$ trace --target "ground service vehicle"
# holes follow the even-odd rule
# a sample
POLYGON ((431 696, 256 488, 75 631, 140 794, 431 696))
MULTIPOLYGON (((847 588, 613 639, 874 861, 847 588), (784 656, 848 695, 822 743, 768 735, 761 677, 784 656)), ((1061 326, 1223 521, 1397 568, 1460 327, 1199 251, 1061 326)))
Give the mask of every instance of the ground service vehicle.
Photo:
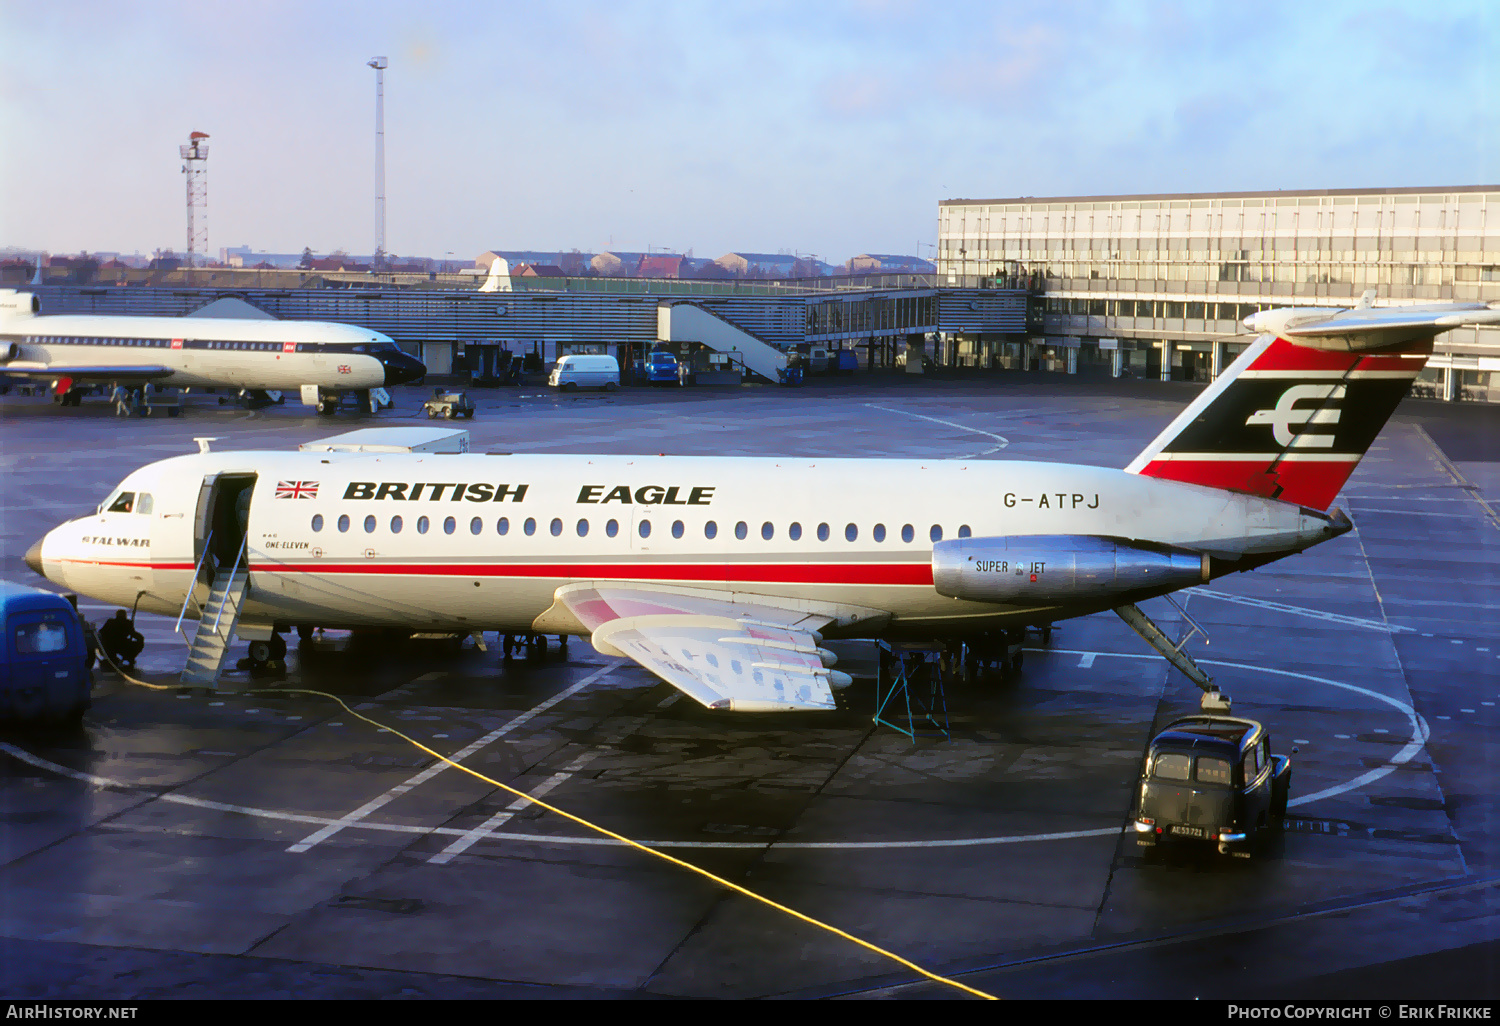
POLYGON ((652 384, 681 384, 678 362, 675 356, 666 352, 656 351, 648 355, 645 364, 645 370, 646 380, 652 384))
POLYGON ((441 416, 448 420, 460 417, 472 419, 476 408, 463 391, 447 391, 435 388, 434 397, 424 403, 424 410, 430 419, 441 416))
POLYGON ((572 354, 559 357, 548 380, 550 386, 570 391, 582 388, 600 388, 611 392, 619 387, 620 373, 617 360, 613 356, 590 354, 572 354))
POLYGON ((65 597, 49 592, 0 581, 0 616, 3 620, 3 637, 0 641, 0 719, 76 724, 90 704, 92 682, 89 651, 85 631, 75 608, 65 597))
POLYGON ((1291 776, 1290 757, 1270 754, 1269 736, 1261 724, 1251 720, 1219 715, 1195 715, 1172 721, 1151 741, 1143 764, 1134 822, 1138 845, 1149 848, 1164 840, 1217 844, 1220 853, 1249 855, 1249 849, 1281 828, 1288 801, 1291 776))

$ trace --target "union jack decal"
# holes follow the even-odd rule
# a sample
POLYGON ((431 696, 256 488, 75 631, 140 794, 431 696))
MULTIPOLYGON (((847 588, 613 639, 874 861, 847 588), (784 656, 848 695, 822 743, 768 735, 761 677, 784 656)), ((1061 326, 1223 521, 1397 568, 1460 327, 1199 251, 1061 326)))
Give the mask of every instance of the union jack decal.
POLYGON ((309 499, 316 498, 319 484, 317 481, 279 481, 276 488, 275 499, 309 499))

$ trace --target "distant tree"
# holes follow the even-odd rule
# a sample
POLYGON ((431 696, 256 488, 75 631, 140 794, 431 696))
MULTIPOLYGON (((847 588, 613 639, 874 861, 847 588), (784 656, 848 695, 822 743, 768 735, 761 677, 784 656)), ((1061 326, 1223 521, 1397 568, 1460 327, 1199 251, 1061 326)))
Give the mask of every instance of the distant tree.
POLYGON ((305 247, 302 253, 301 260, 299 264, 299 269, 308 270, 312 269, 314 257, 313 253, 309 247, 305 247))
POLYGON ((394 257, 389 257, 385 252, 382 247, 377 247, 372 255, 371 268, 378 271, 384 269, 387 265, 388 261, 393 261, 394 257))

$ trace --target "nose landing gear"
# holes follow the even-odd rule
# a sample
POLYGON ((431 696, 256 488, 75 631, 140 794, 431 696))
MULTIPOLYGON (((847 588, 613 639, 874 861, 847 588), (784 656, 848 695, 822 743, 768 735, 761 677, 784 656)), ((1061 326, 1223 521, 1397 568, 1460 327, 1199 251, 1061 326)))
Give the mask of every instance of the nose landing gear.
POLYGON ((239 668, 248 670, 251 677, 256 679, 270 677, 281 679, 285 678, 287 672, 285 658, 287 648, 285 640, 279 633, 273 633, 269 639, 261 640, 254 640, 250 643, 248 655, 237 663, 239 668))

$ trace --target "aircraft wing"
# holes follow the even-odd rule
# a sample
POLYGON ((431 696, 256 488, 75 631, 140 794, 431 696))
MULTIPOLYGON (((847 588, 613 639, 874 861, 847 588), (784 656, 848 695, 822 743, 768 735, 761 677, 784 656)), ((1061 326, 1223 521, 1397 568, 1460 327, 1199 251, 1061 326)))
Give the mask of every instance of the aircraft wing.
POLYGON ((0 374, 22 378, 49 381, 67 379, 75 381, 112 382, 144 382, 168 377, 174 373, 173 369, 160 365, 84 365, 46 364, 34 361, 17 361, 0 364, 0 374))
POLYGON ((847 685, 852 678, 830 668, 837 659, 821 647, 817 627, 840 618, 837 610, 791 609, 758 602, 755 597, 654 588, 650 586, 603 582, 574 584, 558 589, 556 601, 592 631, 592 642, 600 653, 631 658, 709 709, 760 712, 834 709, 833 688, 847 685))

